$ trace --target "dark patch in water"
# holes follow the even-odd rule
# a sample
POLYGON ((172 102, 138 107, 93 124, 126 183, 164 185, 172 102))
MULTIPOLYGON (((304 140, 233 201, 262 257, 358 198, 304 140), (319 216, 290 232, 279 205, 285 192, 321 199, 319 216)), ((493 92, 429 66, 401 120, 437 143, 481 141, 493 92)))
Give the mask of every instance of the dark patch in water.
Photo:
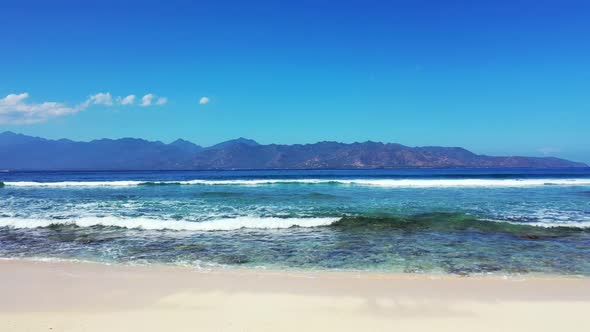
POLYGON ((475 231, 489 233, 505 233, 528 239, 537 239, 543 237, 554 237, 567 236, 583 232, 588 232, 588 229, 580 228, 572 226, 568 227, 556 227, 548 228, 530 225, 509 223, 509 222, 486 220, 479 219, 473 216, 459 213, 426 213, 417 215, 399 216, 373 217, 364 216, 350 217, 345 217, 329 226, 335 228, 345 230, 369 231, 374 230, 430 231, 446 231, 450 232, 461 231, 475 231))
POLYGON ((524 235, 520 235, 519 237, 525 239, 536 240, 541 238, 540 236, 531 234, 522 234, 524 235))
POLYGON ((120 228, 104 226, 94 226, 85 228, 72 224, 52 224, 47 228, 51 231, 45 235, 47 239, 59 242, 73 242, 86 245, 95 245, 113 241, 121 238, 125 236, 125 234, 120 228))
POLYGON ((146 181, 148 182, 144 182, 137 184, 140 186, 177 186, 182 184, 179 182, 162 182, 146 181))
POLYGON ((244 193, 234 192, 215 191, 213 192, 204 192, 196 194, 195 196, 206 197, 217 197, 221 198, 232 197, 237 197, 244 196, 244 193))
POLYGON ((51 230, 60 231, 74 230, 75 229, 80 228, 80 227, 74 224, 52 223, 47 228, 51 230))
POLYGON ((219 258, 218 260, 220 264, 236 265, 248 263, 250 261, 247 256, 241 255, 227 255, 219 258))
POLYGON ((193 252, 201 252, 206 250, 206 248, 204 245, 193 243, 183 243, 185 244, 180 244, 174 245, 171 249, 176 250, 174 251, 193 252))
POLYGON ((318 199, 340 199, 343 197, 341 196, 336 195, 321 193, 317 192, 313 192, 305 195, 307 198, 318 199))

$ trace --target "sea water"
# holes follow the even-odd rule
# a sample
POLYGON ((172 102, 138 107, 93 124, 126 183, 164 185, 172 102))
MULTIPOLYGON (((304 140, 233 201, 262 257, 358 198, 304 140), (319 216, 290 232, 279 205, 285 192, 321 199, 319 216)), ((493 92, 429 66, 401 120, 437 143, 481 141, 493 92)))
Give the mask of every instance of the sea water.
POLYGON ((351 270, 393 272, 466 274, 513 274, 536 273, 590 276, 590 169, 426 169, 422 170, 313 170, 231 171, 15 172, 0 172, 0 258, 59 259, 125 264, 169 264, 200 267, 213 266, 236 266, 315 270, 351 270))

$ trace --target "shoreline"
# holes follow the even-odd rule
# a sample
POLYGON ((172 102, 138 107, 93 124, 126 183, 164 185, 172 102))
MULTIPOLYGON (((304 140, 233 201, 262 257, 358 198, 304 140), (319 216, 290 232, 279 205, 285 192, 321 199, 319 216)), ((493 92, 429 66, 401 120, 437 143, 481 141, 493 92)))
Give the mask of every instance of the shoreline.
POLYGON ((61 265, 65 267, 69 266, 108 267, 116 269, 121 268, 154 270, 176 270, 180 271, 206 274, 213 273, 257 274, 266 275, 291 275, 301 277, 312 277, 318 275, 364 278, 395 279, 423 279, 427 280, 446 279, 470 279, 515 281, 538 280, 590 280, 590 276, 578 274, 552 274, 537 272, 517 274, 488 273, 456 274, 441 272, 408 272, 377 270, 331 269, 287 267, 283 268, 279 267, 232 265, 213 264, 195 265, 178 264, 123 262, 106 262, 87 260, 35 257, 21 257, 17 258, 7 257, 0 257, 0 267, 3 262, 28 263, 37 263, 57 266, 61 265))
POLYGON ((490 276, 467 276, 328 271, 303 272, 244 268, 214 269, 203 271, 181 266, 137 266, 74 262, 47 262, 18 259, 0 260, 0 326, 2 331, 36 331, 41 330, 64 331, 159 331, 166 329, 173 331, 268 331, 331 330, 350 331, 367 330, 382 331, 400 328, 422 331, 498 331, 524 330, 553 331, 559 328, 574 331, 584 330, 590 323, 587 313, 590 308, 590 278, 576 278, 540 276, 517 278, 490 276))

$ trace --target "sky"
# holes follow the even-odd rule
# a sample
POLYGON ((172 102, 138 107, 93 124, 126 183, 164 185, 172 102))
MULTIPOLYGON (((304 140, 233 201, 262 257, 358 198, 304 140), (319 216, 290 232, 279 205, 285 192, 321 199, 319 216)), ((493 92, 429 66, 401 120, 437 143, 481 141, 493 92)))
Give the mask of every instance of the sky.
POLYGON ((565 0, 455 1, 420 0, 364 1, 107 1, 0 1, 0 129, 36 136, 80 140, 133 137, 170 142, 180 137, 205 146, 238 137, 249 137, 261 143, 311 143, 324 140, 348 142, 367 141, 395 142, 411 146, 461 146, 478 153, 497 155, 557 156, 590 163, 590 2, 565 0))

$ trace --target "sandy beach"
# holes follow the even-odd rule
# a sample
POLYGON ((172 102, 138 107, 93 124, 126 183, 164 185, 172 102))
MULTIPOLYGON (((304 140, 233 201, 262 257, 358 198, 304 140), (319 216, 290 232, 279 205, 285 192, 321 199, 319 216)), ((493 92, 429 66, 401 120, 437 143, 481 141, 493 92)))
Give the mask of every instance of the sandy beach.
POLYGON ((0 263, 0 330, 5 331, 281 331, 389 331, 396 329, 419 331, 586 331, 590 323, 590 278, 515 277, 466 277, 386 274, 343 272, 290 272, 238 269, 203 271, 177 267, 153 267, 113 266, 84 263, 66 263, 7 260, 0 263))

